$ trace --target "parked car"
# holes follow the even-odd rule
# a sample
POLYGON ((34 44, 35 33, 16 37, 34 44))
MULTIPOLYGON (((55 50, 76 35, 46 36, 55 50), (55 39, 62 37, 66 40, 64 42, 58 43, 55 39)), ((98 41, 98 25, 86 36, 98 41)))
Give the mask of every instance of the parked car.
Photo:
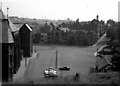
POLYGON ((67 71, 70 70, 70 67, 66 66, 64 67, 60 67, 59 70, 63 70, 67 71))
POLYGON ((44 76, 47 77, 58 77, 58 75, 56 69, 52 68, 54 67, 50 67, 44 71, 44 76))

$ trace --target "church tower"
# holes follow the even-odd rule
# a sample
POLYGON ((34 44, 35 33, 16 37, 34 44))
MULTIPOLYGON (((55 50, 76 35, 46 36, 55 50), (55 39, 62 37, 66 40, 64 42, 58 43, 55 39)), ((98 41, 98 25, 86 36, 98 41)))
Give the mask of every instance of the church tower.
POLYGON ((99 20, 99 16, 97 14, 96 18, 97 22, 99 20))

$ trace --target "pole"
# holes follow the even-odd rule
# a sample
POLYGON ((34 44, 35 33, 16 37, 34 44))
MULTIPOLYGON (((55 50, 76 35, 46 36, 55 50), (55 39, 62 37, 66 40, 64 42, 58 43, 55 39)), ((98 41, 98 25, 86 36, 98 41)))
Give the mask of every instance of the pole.
MULTIPOLYGON (((96 57, 96 69, 98 72, 98 54, 96 57)), ((98 53, 98 48, 97 50, 97 55, 98 53)))
POLYGON ((57 49, 56 52, 56 57, 55 66, 57 69, 57 49))
POLYGON ((27 57, 25 57, 25 67, 27 67, 27 57))

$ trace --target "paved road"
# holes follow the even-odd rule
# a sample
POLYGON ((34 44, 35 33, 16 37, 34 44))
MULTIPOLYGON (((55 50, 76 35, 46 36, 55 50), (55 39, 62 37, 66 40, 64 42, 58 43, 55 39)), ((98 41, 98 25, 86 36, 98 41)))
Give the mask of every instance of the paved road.
POLYGON ((43 78, 43 71, 49 67, 52 66, 54 67, 55 65, 55 53, 57 48, 58 52, 58 66, 68 66, 72 69, 70 71, 64 72, 61 73, 62 76, 74 74, 77 72, 81 73, 83 74, 88 73, 89 69, 89 67, 94 65, 96 60, 94 56, 93 57, 93 53, 94 53, 96 49, 92 47, 64 47, 55 46, 53 47, 54 46, 49 47, 45 46, 44 47, 38 46, 36 47, 38 52, 37 58, 32 60, 29 64, 27 68, 27 70, 24 77, 24 80, 28 81, 37 80, 41 78, 42 76, 43 78))

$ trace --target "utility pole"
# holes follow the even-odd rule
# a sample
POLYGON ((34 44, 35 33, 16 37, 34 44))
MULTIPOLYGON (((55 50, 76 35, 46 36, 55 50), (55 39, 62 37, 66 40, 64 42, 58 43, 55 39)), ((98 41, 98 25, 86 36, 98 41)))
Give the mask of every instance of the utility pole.
POLYGON ((56 59, 55 64, 55 68, 57 68, 57 53, 58 53, 56 49, 56 59))

